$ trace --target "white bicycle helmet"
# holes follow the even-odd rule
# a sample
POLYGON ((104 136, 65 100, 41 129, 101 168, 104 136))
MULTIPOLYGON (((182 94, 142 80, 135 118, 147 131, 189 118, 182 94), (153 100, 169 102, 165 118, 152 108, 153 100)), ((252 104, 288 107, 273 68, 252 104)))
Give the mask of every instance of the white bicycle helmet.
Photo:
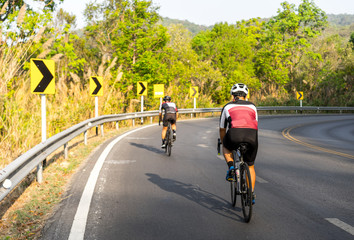
POLYGON ((248 92, 248 88, 245 84, 239 83, 235 84, 234 84, 231 89, 230 94, 234 96, 240 96, 244 95, 244 97, 247 96, 248 92))

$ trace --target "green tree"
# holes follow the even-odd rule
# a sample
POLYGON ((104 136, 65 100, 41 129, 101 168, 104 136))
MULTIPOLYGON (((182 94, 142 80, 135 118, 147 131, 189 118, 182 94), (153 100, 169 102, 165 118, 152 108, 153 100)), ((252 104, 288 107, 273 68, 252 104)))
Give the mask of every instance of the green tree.
POLYGON ((220 71, 225 79, 225 81, 222 86, 224 91, 224 95, 228 97, 228 91, 233 84, 237 82, 243 82, 249 85, 254 91, 260 87, 260 83, 255 74, 254 62, 253 60, 256 52, 256 48, 263 24, 256 19, 252 19, 250 20, 237 23, 237 25, 230 25, 226 23, 222 23, 214 25, 213 29, 201 32, 194 37, 192 43, 193 48, 200 57, 201 61, 211 62, 212 66, 220 71))
POLYGON ((117 58, 117 65, 111 69, 114 78, 111 84, 123 91, 125 99, 133 99, 136 95, 136 84, 138 80, 148 81, 148 86, 152 88, 152 84, 158 79, 163 78, 163 72, 162 68, 159 64, 161 58, 164 53, 164 48, 168 41, 168 37, 166 28, 158 24, 160 17, 157 13, 157 9, 153 6, 152 1, 142 0, 113 0, 111 1, 106 1, 102 4, 89 4, 85 13, 87 20, 92 23, 86 28, 85 33, 90 47, 87 51, 93 62, 91 66, 99 66, 104 62, 96 60, 107 56, 112 60, 117 58), (122 70, 124 73, 123 78, 119 81, 114 80, 122 70), (119 66, 123 67, 120 70, 119 66))
MULTIPOLYGON (((6 20, 9 16, 11 14, 18 10, 25 4, 24 0, 0 0, 0 22, 2 22, 6 20)), ((58 4, 63 2, 65 0, 55 0, 57 1, 49 0, 32 0, 35 2, 43 2, 43 10, 49 10, 53 12, 58 4)), ((32 11, 31 6, 27 6, 30 11, 31 9, 32 11)))
POLYGON ((302 81, 296 78, 296 69, 303 56, 313 54, 307 50, 311 45, 310 40, 318 36, 327 24, 325 12, 320 9, 311 1, 307 0, 303 0, 297 9, 294 4, 285 2, 281 4, 282 8, 278 10, 278 15, 272 18, 266 23, 264 33, 260 41, 259 51, 256 58, 256 63, 257 75, 266 86, 262 88, 266 90, 265 94, 280 90, 284 93, 301 89, 302 81))
POLYGON ((349 41, 352 45, 352 49, 354 50, 354 32, 352 33, 351 33, 349 41))
POLYGON ((189 96, 190 86, 198 86, 199 92, 198 106, 210 107, 212 102, 219 103, 225 100, 224 89, 224 79, 220 71, 213 68, 209 61, 200 61, 198 56, 192 48, 192 40, 191 33, 186 28, 179 24, 177 25, 171 25, 167 28, 171 39, 167 46, 168 48, 168 54, 166 54, 163 62, 166 66, 167 70, 167 94, 172 95, 180 107, 184 107, 188 108, 193 106, 193 100, 189 96))

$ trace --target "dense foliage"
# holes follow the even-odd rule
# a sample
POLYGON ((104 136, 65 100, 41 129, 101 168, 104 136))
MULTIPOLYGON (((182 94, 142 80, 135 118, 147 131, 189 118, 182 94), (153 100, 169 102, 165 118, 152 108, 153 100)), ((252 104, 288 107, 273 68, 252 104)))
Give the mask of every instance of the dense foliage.
POLYGON ((6 3, 11 1, 1 1, 0 48, 0 141, 0 169, 10 159, 38 143, 40 138, 40 97, 30 93, 29 62, 31 58, 43 58, 56 60, 56 94, 47 96, 49 136, 83 120, 94 116, 94 101, 88 91, 89 76, 102 76, 104 80, 104 96, 99 98, 100 114, 140 111, 140 98, 136 95, 137 81, 144 81, 148 82, 148 97, 144 99, 146 110, 158 109, 159 99, 153 99, 153 84, 165 84, 165 94, 170 94, 180 108, 193 107, 193 100, 189 96, 189 86, 199 86, 198 107, 223 106, 229 99, 229 89, 234 82, 244 82, 250 86, 250 100, 259 105, 297 105, 295 91, 304 91, 304 105, 339 106, 354 106, 353 86, 354 58, 353 54, 354 42, 354 26, 340 26, 328 25, 327 15, 311 1, 303 0, 299 6, 285 2, 281 4, 277 15, 267 20, 252 19, 231 24, 219 23, 211 27, 190 31, 191 25, 174 24, 163 22, 151 0, 106 0, 101 4, 91 3, 86 6, 85 15, 88 25, 83 29, 75 30, 75 17, 61 10, 54 14, 53 9, 59 1, 43 1, 43 9, 36 11, 18 1, 12 6, 6 3))

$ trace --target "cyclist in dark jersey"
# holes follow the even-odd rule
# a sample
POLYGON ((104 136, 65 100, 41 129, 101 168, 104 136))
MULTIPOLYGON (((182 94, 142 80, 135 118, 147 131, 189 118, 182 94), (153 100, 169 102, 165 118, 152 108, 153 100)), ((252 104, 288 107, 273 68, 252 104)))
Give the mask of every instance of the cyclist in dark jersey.
POLYGON ((163 127, 161 136, 162 138, 162 146, 160 147, 164 148, 166 147, 165 138, 167 130, 168 123, 170 121, 173 132, 173 139, 176 140, 176 121, 178 117, 178 110, 175 103, 171 102, 171 97, 166 95, 163 99, 164 102, 160 105, 159 112, 160 122, 162 118, 162 114, 164 115, 163 120, 163 127))
POLYGON ((246 85, 240 83, 233 85, 230 92, 234 99, 223 107, 220 119, 220 136, 223 146, 223 153, 229 169, 226 176, 226 180, 232 180, 231 171, 234 169, 232 151, 237 149, 239 143, 248 143, 250 147, 244 156, 244 160, 249 166, 252 182, 252 188, 254 191, 256 176, 254 165, 258 148, 258 116, 256 106, 252 103, 245 100, 248 93, 248 89, 246 85))

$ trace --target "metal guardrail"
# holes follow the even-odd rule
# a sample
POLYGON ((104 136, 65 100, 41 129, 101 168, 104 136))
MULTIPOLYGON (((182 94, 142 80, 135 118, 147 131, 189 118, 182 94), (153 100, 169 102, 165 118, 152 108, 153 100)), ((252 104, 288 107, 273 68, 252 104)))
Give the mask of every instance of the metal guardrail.
MULTIPOLYGON (((86 120, 67 129, 49 138, 44 142, 37 145, 16 159, 0 171, 0 201, 4 199, 12 190, 52 153, 64 145, 64 153, 67 157, 67 146, 68 142, 84 132, 85 144, 87 143, 87 131, 92 128, 99 126, 101 126, 101 133, 103 136, 103 123, 116 122, 132 119, 133 121, 133 127, 135 123, 135 119, 142 118, 151 117, 158 116, 158 111, 147 111, 145 112, 128 113, 122 114, 110 115, 106 115, 86 120)), ((342 111, 354 111, 354 107, 283 107, 257 107, 258 111, 316 111, 316 112, 323 111, 338 111, 342 114, 342 111)), ((202 108, 200 109, 179 109, 179 114, 192 114, 201 113, 220 112, 222 108, 202 108)))

